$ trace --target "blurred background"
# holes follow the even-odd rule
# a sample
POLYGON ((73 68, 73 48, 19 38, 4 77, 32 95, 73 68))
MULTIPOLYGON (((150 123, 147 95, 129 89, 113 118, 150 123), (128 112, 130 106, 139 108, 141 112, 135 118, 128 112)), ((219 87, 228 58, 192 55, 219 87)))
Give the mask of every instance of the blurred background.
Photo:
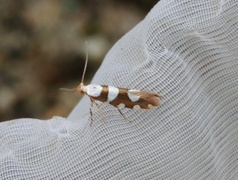
POLYGON ((85 82, 89 82, 99 66, 107 52, 113 45, 118 40, 144 18, 158 0, 76 0, 40 0, 36 1, 24 0, 10 0, 6 1, 0 1, 0 122, 18 118, 28 118, 48 119, 54 116, 61 116, 66 117, 78 102, 82 96, 74 92, 62 92, 57 90, 62 87, 69 88, 74 88, 80 83, 85 59, 85 40, 88 40, 89 60, 85 82))

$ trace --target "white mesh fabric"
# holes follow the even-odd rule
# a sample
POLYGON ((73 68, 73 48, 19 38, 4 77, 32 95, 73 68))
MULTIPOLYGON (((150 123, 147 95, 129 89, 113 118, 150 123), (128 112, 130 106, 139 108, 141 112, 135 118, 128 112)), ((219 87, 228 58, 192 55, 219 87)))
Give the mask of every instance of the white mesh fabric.
POLYGON ((46 121, 23 119, 0 123, 0 179, 227 179, 238 179, 238 12, 238 2, 234 0, 180 0, 162 0, 151 11, 145 19, 115 44, 106 57, 101 67, 93 79, 94 84, 104 84, 127 88, 159 91, 163 96, 160 106, 156 109, 143 111, 123 109, 126 121, 120 114, 117 109, 107 104, 101 104, 101 109, 93 108, 93 123, 90 127, 89 101, 88 97, 84 97, 67 119, 56 117, 46 121))

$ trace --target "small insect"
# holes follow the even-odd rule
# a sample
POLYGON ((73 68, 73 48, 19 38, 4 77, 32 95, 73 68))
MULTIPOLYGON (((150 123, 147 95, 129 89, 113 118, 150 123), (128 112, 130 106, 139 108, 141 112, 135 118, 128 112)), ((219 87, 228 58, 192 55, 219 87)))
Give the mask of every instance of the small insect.
POLYGON ((85 94, 89 97, 91 101, 90 110, 91 120, 92 118, 92 107, 94 103, 98 106, 100 106, 94 101, 107 102, 117 108, 121 115, 126 119, 125 117, 119 108, 119 107, 123 107, 133 109, 150 109, 159 106, 160 102, 160 98, 161 96, 159 93, 151 91, 144 91, 131 89, 119 88, 113 86, 101 85, 93 85, 95 84, 84 85, 84 78, 87 66, 88 60, 88 51, 86 51, 86 57, 84 69, 81 82, 78 87, 73 89, 68 89, 62 88, 59 90, 73 91, 77 90, 76 91, 80 93, 85 94))

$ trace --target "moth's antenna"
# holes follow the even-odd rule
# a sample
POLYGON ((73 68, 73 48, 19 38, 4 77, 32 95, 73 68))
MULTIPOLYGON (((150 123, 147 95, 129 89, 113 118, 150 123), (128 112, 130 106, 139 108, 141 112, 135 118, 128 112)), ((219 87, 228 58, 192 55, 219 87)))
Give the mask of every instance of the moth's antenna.
MULTIPOLYGON (((85 41, 85 45, 86 53, 85 63, 83 73, 81 83, 80 85, 83 85, 84 78, 86 71, 88 60, 88 43, 89 42, 85 41)), ((73 91, 77 90, 77 88, 69 89, 65 88, 61 88, 58 90, 63 91, 73 91)))
POLYGON ((77 90, 77 88, 69 89, 65 88, 61 88, 58 90, 63 91, 73 91, 77 90))
POLYGON ((85 64, 83 73, 81 83, 83 83, 85 74, 86 72, 86 70, 88 62, 88 43, 86 40, 85 43, 86 55, 85 60, 85 64))

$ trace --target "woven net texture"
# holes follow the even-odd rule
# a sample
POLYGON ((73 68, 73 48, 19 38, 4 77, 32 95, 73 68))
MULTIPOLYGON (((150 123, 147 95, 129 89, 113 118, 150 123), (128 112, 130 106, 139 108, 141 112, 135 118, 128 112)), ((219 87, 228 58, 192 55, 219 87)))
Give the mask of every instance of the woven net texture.
POLYGON ((101 66, 93 79, 91 84, 109 85, 131 89, 148 90, 160 92, 162 96, 160 106, 150 110, 144 110, 122 109, 123 117, 116 108, 107 103, 99 103, 100 108, 93 106, 92 124, 89 110, 90 104, 89 98, 85 95, 83 98, 67 118, 55 117, 47 121, 35 119, 21 119, 0 123, 0 179, 143 179, 238 179, 238 2, 234 0, 179 0, 161 0, 140 23, 117 42, 107 54, 101 66))

